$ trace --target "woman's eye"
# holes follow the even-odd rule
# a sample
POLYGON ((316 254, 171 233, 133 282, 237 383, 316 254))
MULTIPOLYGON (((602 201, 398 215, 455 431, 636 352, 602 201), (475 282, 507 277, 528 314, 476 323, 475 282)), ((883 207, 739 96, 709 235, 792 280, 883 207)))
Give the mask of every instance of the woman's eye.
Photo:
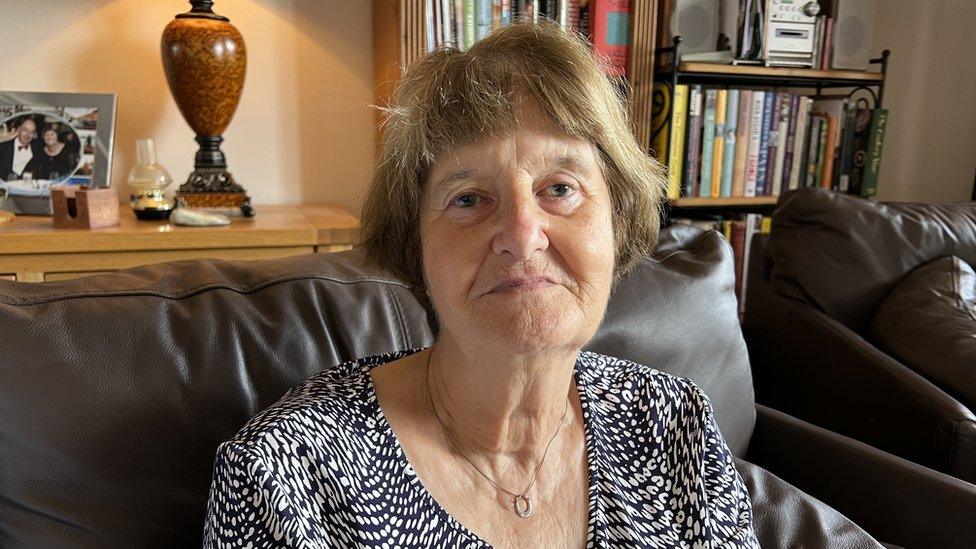
POLYGON ((561 183, 557 183, 547 187, 547 193, 552 197, 564 197, 570 194, 572 188, 567 184, 561 183))
POLYGON ((481 201, 481 197, 477 194, 467 193, 469 194, 464 194, 457 197, 453 201, 455 205, 461 208, 470 208, 475 206, 481 201))

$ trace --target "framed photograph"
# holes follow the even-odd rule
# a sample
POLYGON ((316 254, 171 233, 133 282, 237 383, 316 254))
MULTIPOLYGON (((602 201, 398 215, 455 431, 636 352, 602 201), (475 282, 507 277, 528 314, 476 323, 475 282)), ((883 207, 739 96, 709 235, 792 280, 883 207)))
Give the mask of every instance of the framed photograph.
POLYGON ((0 192, 5 193, 6 199, 2 201, 2 209, 18 214, 52 215, 51 187, 57 185, 86 185, 90 187, 109 187, 110 181, 117 101, 116 94, 21 92, 0 92, 0 192))

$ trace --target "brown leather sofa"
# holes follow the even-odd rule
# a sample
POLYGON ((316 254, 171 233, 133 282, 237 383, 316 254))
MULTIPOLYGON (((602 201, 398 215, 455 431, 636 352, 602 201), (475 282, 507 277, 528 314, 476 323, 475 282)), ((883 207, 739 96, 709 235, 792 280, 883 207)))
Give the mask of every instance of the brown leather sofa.
POLYGON ((809 187, 784 194, 777 203, 771 235, 756 237, 752 243, 743 329, 749 348, 758 401, 810 422, 926 466, 976 483, 976 402, 965 396, 976 391, 976 360, 972 360, 976 342, 976 319, 964 303, 947 303, 956 313, 939 315, 920 305, 900 308, 894 316, 881 316, 899 290, 914 283, 914 294, 944 301, 952 298, 934 286, 919 288, 916 273, 939 266, 954 255, 962 266, 976 265, 976 203, 944 204, 878 203, 809 187), (894 331, 884 342, 880 330, 894 331))
MULTIPOLYGON (((363 356, 429 345, 436 335, 430 311, 409 287, 385 274, 364 268, 354 251, 263 261, 192 260, 160 264, 73 280, 32 284, 0 281, 0 373, 0 547, 199 547, 215 450, 257 412, 273 403, 289 388, 336 363, 363 356)), ((722 431, 734 453, 752 499, 757 532, 765 547, 879 547, 855 522, 879 539, 905 547, 966 547, 973 537, 968 518, 976 515, 976 487, 754 403, 749 364, 736 313, 730 248, 718 233, 677 226, 664 232, 658 251, 615 289, 605 321, 588 349, 634 360, 695 381, 711 396, 722 431)))

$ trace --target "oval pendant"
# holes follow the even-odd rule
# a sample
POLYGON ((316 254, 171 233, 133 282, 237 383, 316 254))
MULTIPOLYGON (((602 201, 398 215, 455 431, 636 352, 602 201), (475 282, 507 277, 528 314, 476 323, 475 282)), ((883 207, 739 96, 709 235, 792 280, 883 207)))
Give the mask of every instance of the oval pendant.
POLYGON ((513 503, 516 514, 522 518, 528 518, 532 513, 532 508, 530 500, 524 495, 519 495, 514 498, 513 503))

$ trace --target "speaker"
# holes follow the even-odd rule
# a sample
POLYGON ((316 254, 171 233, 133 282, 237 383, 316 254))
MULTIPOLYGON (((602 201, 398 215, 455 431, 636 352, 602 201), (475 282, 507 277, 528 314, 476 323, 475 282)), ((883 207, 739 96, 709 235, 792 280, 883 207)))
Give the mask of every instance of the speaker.
POLYGON ((720 0, 672 0, 670 8, 671 12, 668 21, 668 31, 671 36, 679 35, 683 38, 680 49, 683 54, 716 51, 720 24, 720 0))
POLYGON ((840 69, 868 70, 870 65, 870 50, 872 46, 876 4, 876 0, 834 0, 833 7, 833 29, 831 59, 831 68, 840 69))

